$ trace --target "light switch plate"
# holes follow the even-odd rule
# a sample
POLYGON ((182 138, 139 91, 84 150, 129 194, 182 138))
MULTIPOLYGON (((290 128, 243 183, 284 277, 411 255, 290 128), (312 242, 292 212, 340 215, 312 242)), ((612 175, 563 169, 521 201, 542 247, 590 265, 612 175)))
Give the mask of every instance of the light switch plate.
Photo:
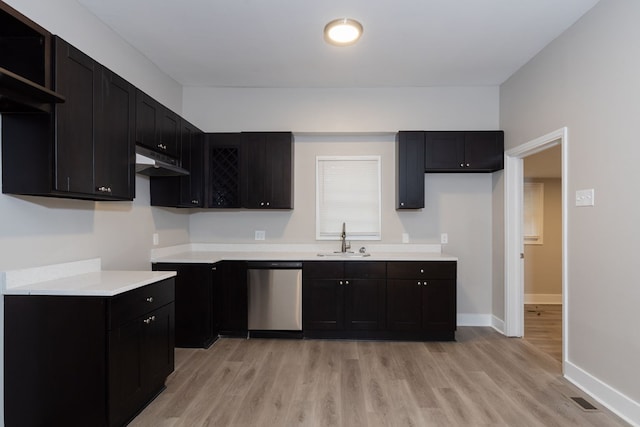
POLYGON ((255 233, 255 240, 265 240, 266 234, 267 233, 263 230, 256 230, 255 233))
POLYGON ((594 189, 586 189, 582 190, 576 190, 576 199, 575 204, 580 207, 587 206, 594 206, 594 189))

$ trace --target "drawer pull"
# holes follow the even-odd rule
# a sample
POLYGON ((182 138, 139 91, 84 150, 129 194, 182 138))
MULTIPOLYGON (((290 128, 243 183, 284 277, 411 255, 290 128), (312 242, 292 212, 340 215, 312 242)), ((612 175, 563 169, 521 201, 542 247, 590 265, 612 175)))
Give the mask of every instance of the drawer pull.
POLYGON ((146 319, 144 319, 144 323, 148 325, 149 324, 155 321, 155 315, 153 315, 151 316, 146 319))
POLYGON ((152 303, 154 300, 152 296, 148 297, 146 299, 147 302, 152 303))
POLYGON ((424 269, 422 269, 421 268, 420 273, 424 273, 424 269))

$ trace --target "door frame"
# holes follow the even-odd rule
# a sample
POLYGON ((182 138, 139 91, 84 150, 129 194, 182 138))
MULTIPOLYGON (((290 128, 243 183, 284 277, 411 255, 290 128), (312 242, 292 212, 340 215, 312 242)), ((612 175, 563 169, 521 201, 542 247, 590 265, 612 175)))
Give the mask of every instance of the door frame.
POLYGON ((562 225, 562 290, 563 312, 562 330, 563 342, 563 362, 567 360, 568 336, 567 332, 568 304, 567 291, 566 287, 568 282, 568 229, 567 225, 568 199, 568 127, 564 127, 518 146, 505 152, 505 254, 505 297, 504 334, 511 337, 522 337, 524 332, 524 260, 520 257, 524 252, 524 242, 522 228, 523 210, 524 158, 557 145, 561 145, 561 158, 562 225))

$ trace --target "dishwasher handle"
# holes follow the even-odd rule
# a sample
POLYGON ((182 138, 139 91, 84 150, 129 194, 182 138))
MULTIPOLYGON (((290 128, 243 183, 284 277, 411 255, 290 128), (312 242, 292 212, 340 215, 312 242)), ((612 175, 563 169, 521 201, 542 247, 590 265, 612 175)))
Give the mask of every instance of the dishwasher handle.
POLYGON ((247 262, 247 269, 302 269, 302 262, 298 261, 251 261, 247 262))

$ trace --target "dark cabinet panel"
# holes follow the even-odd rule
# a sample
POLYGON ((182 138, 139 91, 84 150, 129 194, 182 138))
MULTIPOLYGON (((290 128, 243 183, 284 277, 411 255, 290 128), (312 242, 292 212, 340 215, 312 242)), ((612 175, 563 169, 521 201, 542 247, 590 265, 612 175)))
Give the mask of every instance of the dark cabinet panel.
POLYGON ((418 131, 398 132, 396 143, 396 156, 397 160, 396 171, 396 209, 419 209, 424 207, 425 193, 424 187, 425 171, 425 166, 424 162, 425 156, 425 133, 418 131))
POLYGON ((241 197, 240 178, 241 161, 240 156, 241 133, 211 133, 206 135, 205 147, 205 174, 206 178, 205 189, 206 208, 240 208, 242 203, 241 197))
POLYGON ((96 87, 99 83, 99 71, 96 63, 88 56, 59 38, 55 38, 55 89, 66 97, 66 102, 55 107, 55 191, 91 194, 95 192, 94 181, 94 107, 97 103, 96 99, 97 93, 96 87))
POLYGON ((241 170, 241 176, 243 183, 243 207, 251 209, 293 209, 293 136, 291 132, 242 132, 242 152, 244 159, 244 164, 241 170))
POLYGON ((136 143, 155 151, 178 159, 180 147, 180 116, 173 112, 156 100, 139 89, 136 89, 136 143))
POLYGON ((8 114, 3 117, 3 192, 7 193, 62 197, 96 200, 132 200, 135 192, 135 180, 133 130, 134 121, 133 86, 58 37, 54 37, 55 66, 54 83, 55 89, 66 98, 66 102, 56 105, 53 114, 8 114))
POLYGON ((135 143, 134 139, 135 121, 135 89, 131 84, 104 67, 100 67, 100 80, 98 101, 95 113, 94 150, 95 186, 97 191, 119 199, 132 200, 135 196, 135 143))
POLYGON ((317 262, 304 262, 303 267, 303 329, 307 334, 316 331, 332 331, 337 333, 351 331, 372 331, 384 329, 385 270, 385 262, 331 261, 319 261, 317 262))
POLYGON ((216 277, 217 275, 216 283, 218 287, 217 296, 219 303, 217 310, 219 314, 219 325, 220 335, 233 336, 241 336, 246 337, 248 330, 248 302, 247 273, 246 262, 240 261, 224 261, 217 264, 216 277))
POLYGON ((454 132, 425 132, 425 172, 492 172, 503 168, 504 136, 502 131, 476 131, 454 132))
POLYGON ((413 262, 408 261, 387 262, 387 320, 389 331, 412 332, 424 338, 454 340, 456 325, 456 279, 457 263, 452 261, 413 262))
POLYGON ((182 118, 180 129, 180 161, 182 168, 189 171, 189 175, 181 176, 150 176, 150 197, 152 206, 159 206, 189 208, 204 207, 204 184, 203 171, 204 167, 203 148, 204 133, 182 118))
POLYGON ((387 324, 389 329, 393 331, 412 331, 416 332, 421 329, 422 319, 422 289, 417 280, 391 279, 387 281, 387 324))
POLYGON ((215 293, 216 287, 215 278, 216 266, 212 264, 166 263, 153 263, 153 271, 176 271, 175 310, 175 343, 177 347, 198 347, 207 348, 214 342, 218 335, 215 308, 217 304, 215 293))
POLYGON ((5 296, 5 390, 5 420, 6 425, 34 426, 49 425, 80 426, 123 426, 163 389, 166 377, 174 370, 174 311, 173 302, 174 280, 168 279, 113 297, 47 296, 5 296))

